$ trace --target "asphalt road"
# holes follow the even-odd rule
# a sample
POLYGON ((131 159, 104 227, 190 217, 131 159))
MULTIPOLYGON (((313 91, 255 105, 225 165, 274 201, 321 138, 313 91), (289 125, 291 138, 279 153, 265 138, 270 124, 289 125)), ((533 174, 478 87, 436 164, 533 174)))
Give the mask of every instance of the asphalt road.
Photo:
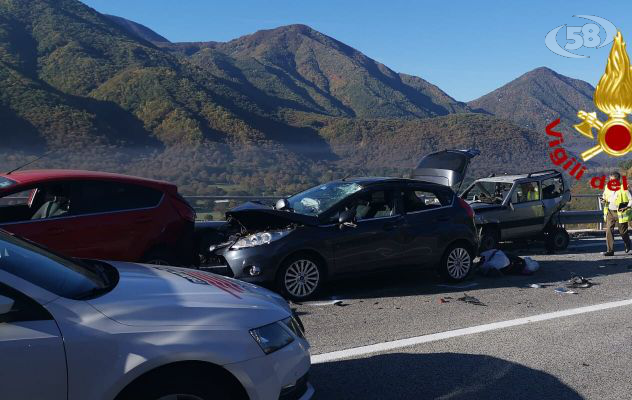
POLYGON ((531 256, 540 263, 540 270, 531 276, 506 276, 484 277, 476 273, 462 285, 446 286, 433 274, 405 271, 359 278, 331 283, 318 301, 297 306, 312 346, 313 365, 310 378, 317 392, 316 399, 569 399, 632 399, 632 256, 624 254, 621 247, 616 257, 604 258, 599 253, 604 247, 604 238, 574 238, 567 252, 545 256, 541 245, 505 249, 520 256, 531 256), (578 294, 560 294, 553 291, 575 275, 582 275, 596 284, 588 289, 574 289, 578 294), (465 295, 476 297, 484 305, 474 305, 457 300, 465 295), (412 346, 396 342, 388 349, 389 342, 413 337, 412 346), (343 300, 337 305, 322 305, 332 298, 343 300), (540 284, 541 288, 530 288, 533 283, 540 284), (630 299, 628 303, 612 303, 630 299))

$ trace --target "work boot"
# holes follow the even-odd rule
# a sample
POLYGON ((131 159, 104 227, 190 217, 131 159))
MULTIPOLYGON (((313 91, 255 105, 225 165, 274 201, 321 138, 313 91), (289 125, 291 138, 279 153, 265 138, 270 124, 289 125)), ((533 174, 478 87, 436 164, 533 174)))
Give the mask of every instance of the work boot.
POLYGON ((614 254, 614 251, 608 251, 600 253, 604 256, 614 256, 615 252, 614 254))

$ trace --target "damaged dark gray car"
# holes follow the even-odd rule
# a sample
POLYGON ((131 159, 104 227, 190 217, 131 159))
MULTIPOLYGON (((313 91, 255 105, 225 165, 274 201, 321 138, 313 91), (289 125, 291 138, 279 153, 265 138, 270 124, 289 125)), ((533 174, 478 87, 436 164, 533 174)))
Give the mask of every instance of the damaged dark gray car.
POLYGON ((210 222, 197 226, 202 239, 201 268, 254 283, 272 285, 287 297, 299 301, 313 296, 327 279, 385 269, 397 270, 406 266, 437 268, 446 279, 457 281, 465 279, 470 272, 478 243, 472 208, 447 186, 423 180, 396 178, 358 178, 331 182, 317 186, 278 202, 274 207, 252 202, 246 203, 228 212, 226 222, 210 222))

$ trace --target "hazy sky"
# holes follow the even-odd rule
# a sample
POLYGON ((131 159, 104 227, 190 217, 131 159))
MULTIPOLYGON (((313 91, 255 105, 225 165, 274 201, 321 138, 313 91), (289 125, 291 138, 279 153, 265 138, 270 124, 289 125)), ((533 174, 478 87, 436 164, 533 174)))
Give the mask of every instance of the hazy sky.
MULTIPOLYGON (((220 1, 184 0, 83 0, 86 4, 103 13, 114 14, 143 24, 172 41, 225 41, 263 29, 297 23, 306 24, 359 50, 396 71, 419 76, 437 85, 457 100, 468 101, 478 97, 536 67, 546 66, 568 76, 585 80, 595 85, 603 72, 610 45, 597 49, 582 48, 575 51, 591 58, 567 58, 554 54, 545 47, 544 40, 547 33, 560 25, 581 26, 590 22, 572 15, 596 15, 609 20, 622 31, 624 38, 632 42, 632 1, 517 1, 461 1, 457 0, 431 1, 373 1, 315 0, 309 1, 287 0, 240 0, 220 1)), ((558 35, 559 43, 565 44, 566 29, 562 29, 558 35)))

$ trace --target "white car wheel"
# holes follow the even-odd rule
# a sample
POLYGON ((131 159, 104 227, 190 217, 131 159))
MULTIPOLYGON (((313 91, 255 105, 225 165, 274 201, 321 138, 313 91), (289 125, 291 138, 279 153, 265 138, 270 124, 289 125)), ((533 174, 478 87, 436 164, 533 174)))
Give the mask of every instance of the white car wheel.
POLYGON ((470 250, 462 245, 452 245, 446 252, 442 261, 442 274, 448 279, 454 281, 459 281, 465 279, 471 271, 473 258, 470 250))
POLYGON ((281 272, 281 288, 288 297, 293 300, 304 300, 310 297, 318 290, 322 280, 322 273, 316 261, 308 257, 297 257, 288 261, 281 272))

